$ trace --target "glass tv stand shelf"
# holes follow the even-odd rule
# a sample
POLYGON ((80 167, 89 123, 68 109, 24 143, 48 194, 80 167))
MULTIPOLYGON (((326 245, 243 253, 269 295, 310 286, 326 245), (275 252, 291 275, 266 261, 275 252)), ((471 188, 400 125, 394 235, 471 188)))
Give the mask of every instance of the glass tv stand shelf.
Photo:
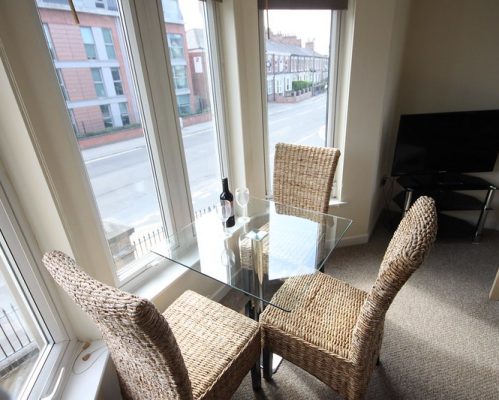
MULTIPOLYGON (((424 195, 430 196, 435 199, 438 212, 445 211, 480 211, 478 219, 473 231, 473 243, 479 243, 488 212, 492 210, 491 205, 496 188, 496 186, 481 178, 472 176, 457 174, 444 174, 435 176, 402 176, 397 179, 398 184, 403 188, 402 192, 395 196, 394 200, 399 206, 405 214, 412 204, 419 196, 424 195), (483 191, 486 193, 483 202, 468 194, 460 193, 462 191, 483 191)), ((444 221, 455 220, 450 217, 442 215, 442 227, 444 221)))

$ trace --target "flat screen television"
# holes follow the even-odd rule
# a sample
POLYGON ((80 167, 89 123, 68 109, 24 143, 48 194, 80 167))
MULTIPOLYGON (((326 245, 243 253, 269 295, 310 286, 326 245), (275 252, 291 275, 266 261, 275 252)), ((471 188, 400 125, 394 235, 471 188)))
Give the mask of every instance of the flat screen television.
POLYGON ((392 169, 392 176, 437 174, 446 173, 484 172, 493 170, 499 149, 499 110, 452 112, 440 113, 401 115, 392 169))

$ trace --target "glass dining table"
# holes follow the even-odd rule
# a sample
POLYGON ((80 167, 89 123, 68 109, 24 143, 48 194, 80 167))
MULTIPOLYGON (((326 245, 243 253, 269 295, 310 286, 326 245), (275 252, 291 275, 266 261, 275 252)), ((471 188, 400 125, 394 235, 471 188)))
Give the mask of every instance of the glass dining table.
POLYGON ((236 225, 224 231, 223 224, 215 211, 205 214, 189 225, 168 236, 166 241, 151 250, 158 255, 249 296, 246 310, 250 317, 257 319, 264 307, 270 305, 291 313, 295 304, 287 298, 286 304, 281 304, 272 296, 287 278, 316 273, 322 268, 353 221, 330 214, 324 214, 278 204, 272 201, 250 197, 246 213, 248 218, 237 218, 242 214, 240 209, 236 207, 236 225))

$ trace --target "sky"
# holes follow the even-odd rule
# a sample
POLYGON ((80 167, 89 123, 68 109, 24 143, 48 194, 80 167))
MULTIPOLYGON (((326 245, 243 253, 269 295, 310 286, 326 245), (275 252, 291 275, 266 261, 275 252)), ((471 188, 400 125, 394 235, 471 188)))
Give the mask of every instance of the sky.
MULTIPOLYGON (((308 41, 314 40, 315 44, 315 50, 324 55, 329 54, 331 11, 327 10, 270 10, 268 13, 268 23, 272 32, 277 33, 295 35, 302 40, 302 46, 308 41)), ((264 18, 265 26, 267 26, 267 15, 264 11, 264 18)))
MULTIPOLYGON (((295 35, 302 40, 302 45, 311 40, 315 40, 315 50, 324 55, 329 54, 331 11, 327 10, 270 10, 268 13, 268 21, 272 32, 293 35, 295 35)), ((183 15, 185 24, 186 31, 195 28, 204 28, 204 19, 202 13, 202 3, 198 0, 179 0, 179 5, 183 15)), ((264 25, 267 26, 267 13, 264 11, 264 25)))

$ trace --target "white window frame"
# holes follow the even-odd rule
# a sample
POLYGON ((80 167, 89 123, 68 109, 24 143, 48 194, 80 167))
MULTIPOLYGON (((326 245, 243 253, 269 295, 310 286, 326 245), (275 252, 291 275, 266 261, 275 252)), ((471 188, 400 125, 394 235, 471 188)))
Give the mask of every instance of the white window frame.
POLYGON ((61 68, 56 68, 56 73, 60 87, 62 93, 65 100, 65 101, 69 101, 70 100, 68 91, 67 90, 61 68))
MULTIPOLYGON (((343 12, 339 10, 332 10, 331 15, 330 44, 330 54, 335 56, 329 56, 329 71, 335 71, 329 74, 326 122, 326 146, 330 147, 334 146, 337 141, 335 136, 336 104, 337 86, 338 64, 339 59, 338 52, 333 50, 339 49, 340 37, 340 28, 343 12)), ((270 158, 268 120, 268 111, 267 90, 264 89, 267 82, 267 68, 265 64, 266 59, 265 48, 265 27, 264 10, 259 9, 259 36, 260 48, 259 46, 261 65, 260 65, 262 88, 262 99, 263 127, 262 144, 264 156, 265 186, 266 198, 272 198, 271 186, 272 178, 270 175, 270 166, 269 164, 270 158)), ((297 72, 300 71, 300 64, 305 65, 305 57, 297 57, 297 72)), ((332 199, 338 196, 335 182, 333 188, 332 199)))
MULTIPOLYGON (((32 371, 23 393, 20 398, 27 399, 39 399, 47 394, 62 387, 62 382, 58 388, 53 387, 61 369, 67 362, 72 353, 74 345, 74 335, 72 331, 67 329, 67 322, 59 311, 44 281, 45 274, 40 267, 41 253, 24 217, 15 193, 2 166, 0 164, 0 224, 2 236, 6 241, 11 257, 10 262, 14 267, 13 273, 16 277, 21 290, 27 298, 37 319, 42 320, 44 324, 43 331, 51 340, 40 353, 38 361, 32 371)), ((62 381, 67 380, 68 375, 64 373, 62 381)))
POLYGON ((43 23, 43 28, 44 32, 47 42, 50 54, 55 61, 57 59, 53 42, 51 34, 50 29, 47 23, 43 23))
MULTIPOLYGON (((37 144, 36 151, 55 199, 72 248, 81 265, 96 278, 106 283, 121 286, 132 282, 137 287, 150 276, 154 278, 152 262, 156 263, 157 259, 146 260, 118 277, 103 230, 96 204, 72 127, 71 120, 65 106, 53 68, 51 58, 47 49, 35 1, 6 4, 3 8, 11 18, 22 18, 29 35, 35 39, 28 50, 17 44, 21 27, 3 27, 8 31, 7 56, 12 59, 14 64, 33 57, 43 64, 27 65, 20 69, 12 68, 12 74, 24 112, 29 120, 29 134, 37 144), (39 104, 46 104, 47 98, 51 99, 51 112, 59 114, 60 118, 46 119, 39 104), (35 88, 28 87, 25 75, 42 82, 35 88), (49 143, 59 142, 57 150, 49 143)), ((144 109, 143 126, 148 132, 147 136, 160 202, 164 226, 170 232, 180 229, 194 220, 179 118, 169 59, 163 12, 160 0, 145 2, 137 0, 129 0, 119 3, 124 28, 128 33, 128 40, 123 46, 131 55, 131 61, 135 68, 131 73, 139 94, 137 101, 140 109, 144 109)), ((219 142, 222 174, 228 175, 228 167, 224 136, 219 142)), ((217 26, 213 1, 209 0, 207 9, 208 19, 207 30, 217 26)), ((213 104, 218 126, 224 126, 223 108, 221 104, 213 104)), ((218 93, 222 90, 214 78, 214 91, 218 93)), ((208 42, 210 47, 218 49, 218 43, 208 42)), ((225 130, 218 128, 218 135, 225 130)), ((224 98, 218 94, 217 99, 224 98)))

